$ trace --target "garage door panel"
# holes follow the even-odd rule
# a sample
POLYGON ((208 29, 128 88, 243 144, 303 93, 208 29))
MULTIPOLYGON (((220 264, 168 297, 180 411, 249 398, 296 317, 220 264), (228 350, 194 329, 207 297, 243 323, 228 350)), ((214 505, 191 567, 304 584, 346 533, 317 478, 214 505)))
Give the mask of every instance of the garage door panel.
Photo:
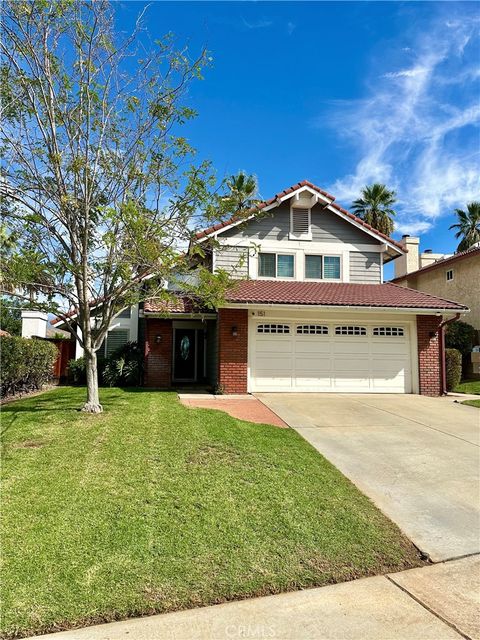
POLYGON ((321 359, 313 358, 309 359, 305 359, 295 358, 294 362, 295 366, 294 368, 297 375, 301 372, 318 372, 319 375, 332 371, 332 364, 330 358, 321 359))
POLYGON ((327 391, 332 391, 332 380, 330 377, 320 378, 313 377, 313 378, 298 376, 295 379, 295 390, 300 391, 310 390, 327 391))
POLYGON ((275 334, 257 333, 255 324, 252 333, 253 339, 252 350, 251 385, 253 391, 316 391, 405 393, 411 391, 411 375, 410 344, 407 327, 403 327, 403 335, 378 335, 378 330, 373 331, 373 323, 364 322, 355 324, 365 328, 365 335, 335 335, 337 324, 322 322, 322 326, 328 327, 328 333, 296 333, 296 324, 288 321, 278 321, 291 327, 291 334, 275 334))
POLYGON ((354 377, 345 375, 344 377, 340 376, 337 374, 334 379, 334 387, 338 390, 354 392, 358 390, 368 390, 370 387, 370 379, 367 377, 354 377))
POLYGON ((334 341, 333 344, 333 355, 340 355, 344 354, 349 356, 356 355, 363 355, 368 356, 369 352, 369 345, 366 338, 362 342, 354 341, 354 340, 342 342, 334 341))
POLYGON ((332 346, 330 342, 326 341, 312 339, 314 340, 304 341, 297 340, 295 346, 295 352, 298 354, 303 354, 307 355, 312 354, 330 354, 332 350, 332 346))
POLYGON ((262 340, 257 343, 257 353, 261 354, 262 352, 266 354, 277 353, 290 354, 293 350, 293 341, 284 341, 280 340, 276 341, 273 340, 269 341, 262 340))
POLYGON ((402 341, 403 342, 380 343, 372 342, 371 347, 371 355, 388 355, 389 357, 398 355, 405 356, 407 348, 406 342, 402 341))

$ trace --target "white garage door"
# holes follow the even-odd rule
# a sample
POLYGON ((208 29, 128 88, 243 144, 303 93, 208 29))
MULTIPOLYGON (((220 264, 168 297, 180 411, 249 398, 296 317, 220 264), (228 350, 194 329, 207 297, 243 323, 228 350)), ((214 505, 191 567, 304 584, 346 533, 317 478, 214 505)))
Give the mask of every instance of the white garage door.
POLYGON ((254 323, 252 334, 253 341, 250 353, 250 371, 252 391, 339 392, 411 393, 411 364, 408 325, 372 323, 272 321, 254 323))

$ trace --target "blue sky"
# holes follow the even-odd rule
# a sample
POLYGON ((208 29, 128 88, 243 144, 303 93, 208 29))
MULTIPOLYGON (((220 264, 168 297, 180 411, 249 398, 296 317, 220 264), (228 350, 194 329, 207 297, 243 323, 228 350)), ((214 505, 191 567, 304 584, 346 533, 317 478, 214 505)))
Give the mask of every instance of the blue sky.
MULTIPOLYGON (((146 25, 152 39, 170 31, 195 54, 205 45, 214 59, 203 80, 191 86, 188 102, 200 113, 184 132, 201 157, 211 160, 220 177, 243 169, 258 176, 261 196, 266 198, 304 178, 330 191, 347 209, 363 185, 380 180, 398 193, 396 238, 403 233, 422 236, 422 247, 444 252, 455 250, 456 242, 448 227, 454 220, 452 210, 480 197, 479 169, 480 165, 480 3, 391 2, 153 2, 147 10, 146 25)), ((118 27, 128 29, 144 3, 122 2, 117 5, 118 27)))

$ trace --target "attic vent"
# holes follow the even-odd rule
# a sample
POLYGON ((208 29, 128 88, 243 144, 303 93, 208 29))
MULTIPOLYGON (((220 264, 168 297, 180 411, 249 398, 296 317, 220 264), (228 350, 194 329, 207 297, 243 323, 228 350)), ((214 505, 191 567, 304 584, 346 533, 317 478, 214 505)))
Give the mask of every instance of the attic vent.
POLYGON ((291 215, 291 234, 298 237, 306 236, 310 234, 310 210, 307 208, 292 208, 291 215))

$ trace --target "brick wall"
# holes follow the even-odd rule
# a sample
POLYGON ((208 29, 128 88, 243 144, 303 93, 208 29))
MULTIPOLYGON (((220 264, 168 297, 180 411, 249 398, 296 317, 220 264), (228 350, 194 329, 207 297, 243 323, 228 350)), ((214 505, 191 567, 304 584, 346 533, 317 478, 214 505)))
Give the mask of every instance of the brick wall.
POLYGON ((164 319, 147 319, 145 329, 145 368, 144 383, 146 387, 167 388, 171 386, 172 368, 172 342, 173 338, 172 321, 164 319), (158 344, 155 339, 157 335, 161 335, 161 340, 158 344))
POLYGON ((247 370, 248 348, 248 311, 241 309, 220 309, 218 313, 218 339, 219 343, 218 364, 218 383, 225 393, 234 394, 242 394, 247 393, 247 370), (232 336, 232 329, 235 325, 237 329, 237 336, 232 336))
POLYGON ((442 321, 441 317, 432 315, 428 316, 417 316, 417 334, 418 348, 419 370, 419 391, 421 395, 432 396, 438 396, 442 394, 442 384, 441 379, 442 375, 441 360, 440 356, 441 348, 440 341, 441 337, 438 331, 439 326, 442 321))

